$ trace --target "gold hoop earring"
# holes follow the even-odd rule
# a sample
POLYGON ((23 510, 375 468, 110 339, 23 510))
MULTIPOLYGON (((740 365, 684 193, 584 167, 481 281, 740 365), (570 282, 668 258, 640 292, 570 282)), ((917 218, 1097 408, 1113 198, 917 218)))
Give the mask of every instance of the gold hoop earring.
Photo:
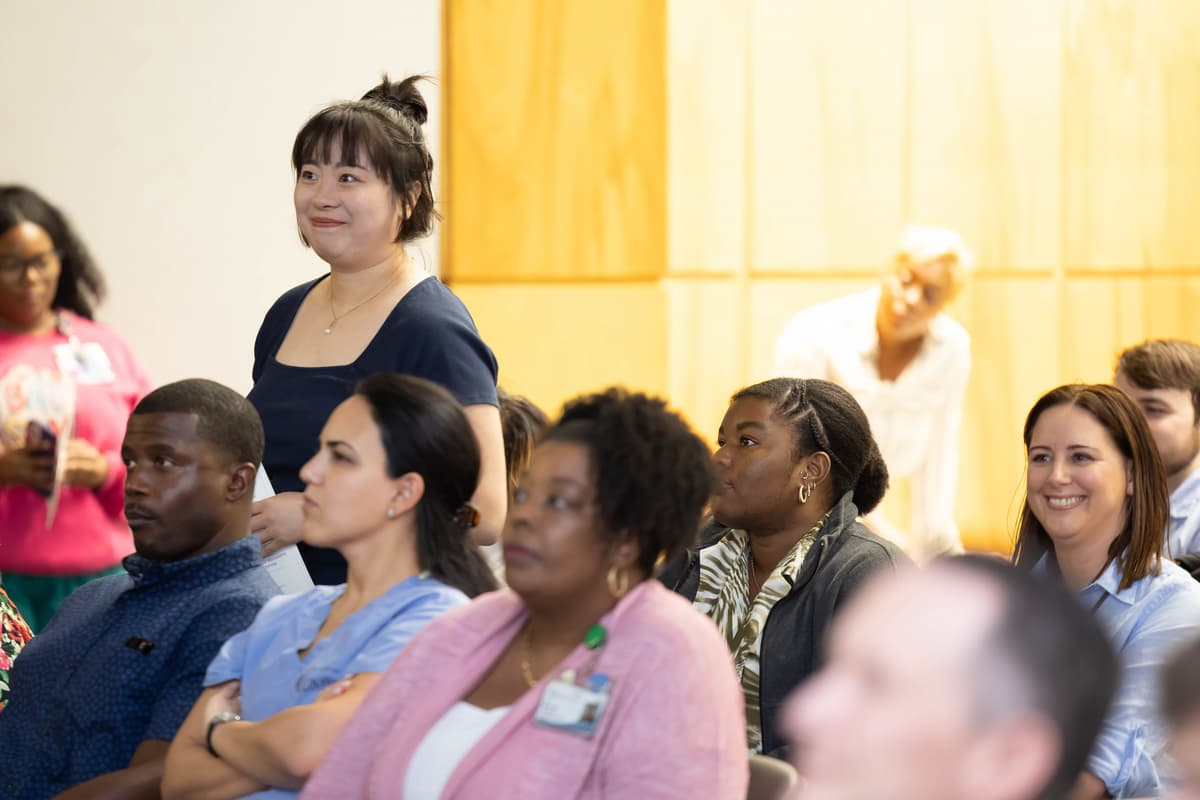
POLYGON ((606 579, 610 593, 618 600, 622 598, 628 591, 629 587, 629 577, 627 573, 614 565, 607 573, 606 579))
POLYGON ((799 490, 799 502, 802 504, 806 504, 811 497, 814 487, 811 483, 805 483, 802 484, 799 490))

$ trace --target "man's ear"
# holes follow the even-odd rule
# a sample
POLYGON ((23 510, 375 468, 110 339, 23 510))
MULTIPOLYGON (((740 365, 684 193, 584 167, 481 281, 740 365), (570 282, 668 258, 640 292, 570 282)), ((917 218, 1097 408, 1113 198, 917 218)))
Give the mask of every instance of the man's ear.
POLYGON ((248 491, 252 496, 258 468, 250 462, 242 462, 233 466, 229 475, 225 495, 227 502, 238 502, 248 491))
POLYGON ((996 722, 978 735, 978 740, 964 760, 961 774, 963 797, 986 798, 1034 797, 1044 790, 1055 773, 1062 753, 1061 736, 1053 722, 1043 712, 1023 711, 996 722))

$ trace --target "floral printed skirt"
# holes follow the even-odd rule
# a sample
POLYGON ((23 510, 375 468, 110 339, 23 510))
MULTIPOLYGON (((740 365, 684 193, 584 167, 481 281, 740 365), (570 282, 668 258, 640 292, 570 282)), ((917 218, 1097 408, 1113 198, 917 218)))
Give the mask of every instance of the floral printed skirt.
POLYGON ((0 587, 0 711, 6 705, 9 695, 9 674, 13 661, 25 644, 32 638, 33 634, 4 590, 0 587))

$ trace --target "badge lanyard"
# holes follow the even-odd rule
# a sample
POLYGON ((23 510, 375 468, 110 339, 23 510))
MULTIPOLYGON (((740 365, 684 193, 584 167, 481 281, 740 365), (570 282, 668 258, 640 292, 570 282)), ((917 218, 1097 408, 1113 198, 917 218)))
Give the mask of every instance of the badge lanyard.
POLYGON ((83 363, 85 357, 81 343, 76 335, 75 335, 70 317, 60 311, 55 313, 55 325, 57 332, 68 340, 68 345, 72 352, 76 363, 83 363))
POLYGON ((67 340, 66 344, 59 344, 54 346, 55 355, 60 373, 71 378, 76 384, 103 384, 113 382, 115 378, 111 363, 102 346, 97 342, 82 343, 75 332, 71 315, 58 311, 55 315, 55 331, 67 340))

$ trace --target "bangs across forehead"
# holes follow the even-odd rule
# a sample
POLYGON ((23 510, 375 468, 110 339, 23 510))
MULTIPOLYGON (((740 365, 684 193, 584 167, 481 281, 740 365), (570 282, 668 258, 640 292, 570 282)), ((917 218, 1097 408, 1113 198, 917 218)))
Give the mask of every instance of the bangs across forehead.
POLYGON ((390 143, 383 121, 361 102, 335 105, 318 113, 302 129, 295 140, 292 157, 293 167, 297 173, 304 164, 326 165, 334 163, 335 158, 340 164, 373 170, 380 178, 391 181, 389 166, 390 143))

